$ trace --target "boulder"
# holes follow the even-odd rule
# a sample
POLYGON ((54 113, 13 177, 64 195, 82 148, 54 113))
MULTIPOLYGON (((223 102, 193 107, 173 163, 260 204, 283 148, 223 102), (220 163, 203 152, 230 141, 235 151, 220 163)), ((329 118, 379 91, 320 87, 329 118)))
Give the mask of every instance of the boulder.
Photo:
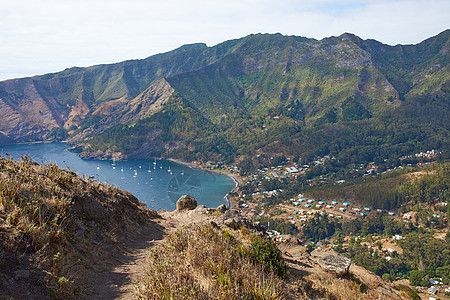
POLYGON ((220 205, 215 209, 222 212, 228 211, 227 210, 228 208, 223 204, 221 205, 220 205))
POLYGON ((196 208, 197 206, 197 202, 194 197, 187 195, 182 195, 178 200, 176 204, 177 210, 177 212, 180 212, 186 210, 192 210, 196 208))
POLYGON ((318 260, 319 265, 323 268, 339 275, 343 275, 347 273, 348 273, 351 264, 351 260, 345 257, 340 256, 336 255, 326 255, 318 260))

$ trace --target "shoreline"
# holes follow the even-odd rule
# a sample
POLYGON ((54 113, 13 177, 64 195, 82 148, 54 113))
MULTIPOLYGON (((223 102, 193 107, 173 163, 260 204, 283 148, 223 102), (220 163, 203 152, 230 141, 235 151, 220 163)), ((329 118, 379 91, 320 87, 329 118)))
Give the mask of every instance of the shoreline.
POLYGON ((199 165, 182 161, 178 159, 170 158, 165 158, 166 160, 174 162, 183 165, 187 166, 187 167, 199 169, 203 171, 217 173, 225 175, 231 178, 234 182, 235 186, 230 192, 225 195, 225 198, 228 204, 228 209, 229 209, 233 208, 233 204, 231 200, 229 198, 229 194, 235 192, 238 188, 240 184, 240 183, 239 179, 235 176, 226 172, 219 171, 215 170, 211 170, 199 165))
MULTIPOLYGON (((226 208, 230 209, 237 205, 231 200, 229 195, 237 190, 241 182, 240 182, 239 178, 228 172, 220 170, 213 170, 205 168, 202 164, 196 164, 172 158, 157 158, 160 159, 164 159, 187 167, 193 169, 201 170, 201 171, 219 174, 228 176, 233 181, 234 187, 224 196, 226 208)), ((50 141, 37 141, 33 142, 16 143, 12 145, 6 145, 8 146, 21 145, 44 144, 51 144, 56 142, 50 141)), ((92 158, 89 160, 97 160, 102 161, 102 159, 96 158, 92 158)), ((67 141, 57 142, 58 143, 62 143, 67 145, 67 141)), ((87 159, 81 157, 82 160, 87 159)), ((68 150, 68 148, 65 149, 68 150)), ((128 160, 123 160, 126 161, 128 160)))

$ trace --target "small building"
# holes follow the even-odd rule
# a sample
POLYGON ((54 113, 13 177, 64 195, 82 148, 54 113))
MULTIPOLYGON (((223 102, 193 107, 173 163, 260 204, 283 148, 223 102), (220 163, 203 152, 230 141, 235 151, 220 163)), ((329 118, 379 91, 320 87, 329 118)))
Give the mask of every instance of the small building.
POLYGON ((376 211, 380 213, 382 212, 382 209, 377 209, 376 211))
POLYGON ((435 286, 430 286, 432 287, 428 288, 428 292, 432 294, 436 294, 437 292, 437 290, 435 286))
POLYGON ((311 204, 307 203, 304 205, 306 208, 310 208, 311 206, 311 204))
POLYGON ((343 205, 346 206, 350 206, 350 202, 344 202, 343 205))
POLYGON ((336 205, 340 202, 336 201, 332 201, 332 203, 331 201, 332 205, 336 205))
POLYGON ((367 207, 369 206, 365 207, 364 208, 365 211, 369 211, 370 212, 371 211, 371 207, 367 207))
POLYGON ((339 210, 343 212, 345 212, 347 209, 344 207, 340 207, 339 210))
POLYGON ((360 215, 364 217, 367 216, 367 212, 360 212, 360 215))
POLYGON ((403 219, 407 219, 410 220, 412 218, 411 215, 407 214, 404 214, 403 217, 403 219))
POLYGON ((395 212, 388 212, 389 217, 390 216, 394 216, 395 214, 395 212))
POLYGON ((299 172, 297 168, 293 167, 287 167, 286 170, 290 173, 298 173, 299 172))

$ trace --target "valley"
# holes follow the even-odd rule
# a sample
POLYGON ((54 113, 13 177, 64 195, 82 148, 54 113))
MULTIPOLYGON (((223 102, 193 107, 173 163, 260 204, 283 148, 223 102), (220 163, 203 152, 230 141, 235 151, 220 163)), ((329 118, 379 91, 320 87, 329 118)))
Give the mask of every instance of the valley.
MULTIPOLYGON (((90 297, 218 299, 244 293, 248 298, 269 299, 312 298, 344 299, 348 296, 361 299, 426 299, 434 294, 443 299, 450 297, 450 196, 449 192, 450 106, 450 30, 446 30, 415 45, 387 45, 347 33, 319 40, 278 34, 253 34, 209 47, 201 43, 188 45, 144 59, 81 68, 73 67, 57 73, 0 81, 0 146, 22 143, 65 141, 80 158, 99 160, 98 167, 136 163, 139 167, 129 166, 136 178, 142 161, 147 177, 141 184, 149 184, 150 162, 165 161, 170 166, 165 176, 176 168, 166 160, 174 160, 208 171, 217 171, 233 176, 240 185, 228 195, 232 209, 195 206, 182 211, 175 202, 181 195, 180 186, 173 185, 174 198, 170 207, 148 207, 126 191, 59 168, 52 163, 41 166, 25 156, 20 163, 7 156, 0 158, 0 264, 8 271, 0 272, 10 296, 20 286, 53 298, 90 297), (319 261, 327 255, 350 259, 352 263, 343 276, 324 270, 319 261), (234 261, 235 269, 224 261, 234 261), (106 258, 105 253, 111 253, 112 261, 106 258)), ((172 179, 178 185, 181 178, 176 173, 172 179)))

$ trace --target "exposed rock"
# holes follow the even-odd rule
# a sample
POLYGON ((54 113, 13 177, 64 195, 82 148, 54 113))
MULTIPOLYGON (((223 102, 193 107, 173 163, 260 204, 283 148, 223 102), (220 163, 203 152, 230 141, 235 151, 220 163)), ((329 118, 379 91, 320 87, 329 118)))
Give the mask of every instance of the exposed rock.
POLYGON ((194 197, 187 195, 182 195, 178 200, 176 204, 177 210, 177 212, 180 212, 186 210, 192 210, 196 208, 197 206, 197 202, 194 197))
POLYGON ((221 205, 220 205, 215 209, 222 212, 225 212, 228 208, 223 204, 221 205))
POLYGON ((351 260, 347 258, 341 256, 335 255, 328 255, 319 259, 318 262, 321 267, 325 269, 333 272, 339 275, 343 275, 347 273, 348 273, 351 264, 351 260))
POLYGON ((245 217, 242 216, 239 210, 235 209, 229 209, 231 210, 226 210, 223 214, 216 218, 215 220, 218 224, 222 224, 226 226, 235 230, 238 230, 243 227, 247 228, 251 230, 260 231, 266 231, 263 227, 258 224, 253 223, 245 217))

